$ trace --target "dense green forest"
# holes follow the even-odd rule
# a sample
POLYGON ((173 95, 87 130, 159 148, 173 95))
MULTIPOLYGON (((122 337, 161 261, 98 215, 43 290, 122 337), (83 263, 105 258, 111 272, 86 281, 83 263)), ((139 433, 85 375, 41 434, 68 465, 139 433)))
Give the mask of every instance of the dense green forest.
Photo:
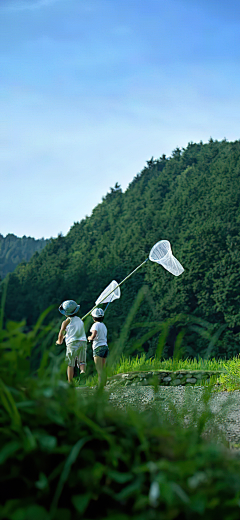
POLYGON ((13 272, 17 265, 23 261, 28 262, 32 256, 36 251, 41 251, 45 246, 48 240, 42 239, 37 240, 31 237, 22 236, 21 238, 9 233, 6 237, 0 234, 0 278, 3 279, 9 272, 13 272))
MULTIPOLYGON (((166 343, 165 356, 172 355, 176 337, 180 330, 184 331, 183 343, 185 355, 198 355, 231 356, 239 353, 240 325, 240 258, 239 254, 240 236, 239 228, 240 216, 240 142, 214 141, 210 139, 208 144, 190 142, 185 150, 175 149, 168 159, 164 154, 157 160, 151 159, 123 193, 118 184, 105 196, 90 216, 74 224, 67 235, 51 239, 40 253, 36 252, 28 263, 22 263, 9 275, 5 317, 12 320, 26 319, 29 326, 35 323, 40 313, 51 304, 56 304, 56 311, 51 312, 52 319, 59 320, 57 307, 64 299, 74 299, 81 304, 81 315, 85 314, 94 304, 95 300, 112 279, 120 281, 147 257, 152 246, 161 239, 167 239, 171 242, 173 253, 186 269, 180 277, 176 278, 156 264, 149 262, 123 285, 121 298, 110 305, 106 314, 106 322, 109 332, 109 340, 116 340, 139 290, 144 285, 144 297, 132 324, 132 329, 126 345, 126 355, 134 341, 156 324, 172 320, 166 343), (209 331, 214 339, 209 352, 209 331)), ((155 353, 158 335, 145 340, 142 347, 150 357, 155 353)))

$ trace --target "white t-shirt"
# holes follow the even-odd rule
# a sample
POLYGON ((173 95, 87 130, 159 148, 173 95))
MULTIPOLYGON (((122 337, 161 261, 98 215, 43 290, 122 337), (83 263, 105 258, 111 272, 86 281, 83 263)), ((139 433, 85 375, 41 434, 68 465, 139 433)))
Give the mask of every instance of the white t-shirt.
POLYGON ((97 347, 102 346, 107 346, 107 329, 104 323, 100 322, 94 322, 90 330, 91 334, 94 331, 98 332, 93 341, 92 346, 93 352, 97 347))
POLYGON ((73 317, 69 317, 70 321, 66 328, 66 334, 65 338, 66 346, 74 341, 87 341, 86 335, 85 333, 83 321, 79 318, 79 317, 75 316, 73 317))

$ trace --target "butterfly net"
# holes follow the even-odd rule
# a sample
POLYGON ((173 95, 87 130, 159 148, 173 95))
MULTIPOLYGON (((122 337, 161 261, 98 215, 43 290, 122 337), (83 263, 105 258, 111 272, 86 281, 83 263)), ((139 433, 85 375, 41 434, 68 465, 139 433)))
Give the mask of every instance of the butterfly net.
POLYGON ((176 276, 183 274, 184 269, 178 260, 173 256, 170 242, 166 240, 162 240, 154 245, 150 252, 149 257, 150 261, 156 262, 163 266, 167 271, 176 276))
POLYGON ((95 304, 97 305, 100 303, 108 303, 114 301, 115 299, 119 299, 121 294, 120 289, 118 286, 118 284, 114 279, 105 289, 100 295, 96 301, 95 304))

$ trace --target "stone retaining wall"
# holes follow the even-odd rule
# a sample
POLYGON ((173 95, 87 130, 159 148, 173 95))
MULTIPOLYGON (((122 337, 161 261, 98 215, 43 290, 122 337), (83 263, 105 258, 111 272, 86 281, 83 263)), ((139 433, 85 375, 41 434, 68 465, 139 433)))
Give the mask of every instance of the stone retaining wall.
POLYGON ((205 383, 210 382, 210 378, 215 379, 222 373, 220 371, 196 370, 162 371, 147 371, 118 374, 109 378, 107 384, 112 386, 116 384, 124 386, 149 385, 173 386, 184 385, 204 384, 205 383))

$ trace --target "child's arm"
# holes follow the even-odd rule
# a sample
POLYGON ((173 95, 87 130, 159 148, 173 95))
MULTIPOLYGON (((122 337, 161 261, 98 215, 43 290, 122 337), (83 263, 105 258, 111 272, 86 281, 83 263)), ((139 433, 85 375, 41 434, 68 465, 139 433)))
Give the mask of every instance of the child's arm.
POLYGON ((92 336, 88 336, 88 341, 92 341, 96 336, 97 335, 97 331, 95 330, 94 329, 91 335, 92 336))
POLYGON ((58 341, 57 339, 56 344, 58 344, 58 345, 63 343, 64 335, 65 335, 64 332, 67 326, 70 322, 70 319, 68 318, 62 323, 59 334, 58 335, 58 341))

